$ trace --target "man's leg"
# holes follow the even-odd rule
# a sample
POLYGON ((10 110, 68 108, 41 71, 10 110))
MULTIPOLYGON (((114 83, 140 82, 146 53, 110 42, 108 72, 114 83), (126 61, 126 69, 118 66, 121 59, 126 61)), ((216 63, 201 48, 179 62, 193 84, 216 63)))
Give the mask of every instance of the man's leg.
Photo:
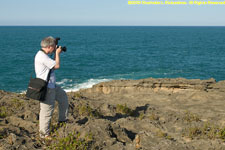
POLYGON ((40 136, 42 137, 46 135, 49 135, 50 133, 50 126, 52 115, 54 110, 55 98, 55 89, 50 89, 48 88, 45 101, 41 102, 40 103, 40 119, 39 123, 40 129, 39 128, 40 132, 40 136))
POLYGON ((58 102, 59 112, 59 116, 58 121, 61 122, 66 121, 68 116, 68 106, 69 108, 68 99, 66 93, 63 89, 60 88, 62 87, 56 86, 56 99, 58 102))

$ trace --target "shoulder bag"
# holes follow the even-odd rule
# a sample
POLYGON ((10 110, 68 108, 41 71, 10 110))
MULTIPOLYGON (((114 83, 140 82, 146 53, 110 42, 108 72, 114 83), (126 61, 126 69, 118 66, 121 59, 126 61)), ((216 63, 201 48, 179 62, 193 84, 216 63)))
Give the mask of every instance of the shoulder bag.
POLYGON ((39 78, 32 78, 32 74, 28 85, 28 87, 26 93, 26 97, 37 100, 42 101, 46 100, 45 99, 45 96, 47 91, 47 87, 50 77, 50 76, 52 69, 51 69, 48 74, 47 81, 44 80, 39 78))

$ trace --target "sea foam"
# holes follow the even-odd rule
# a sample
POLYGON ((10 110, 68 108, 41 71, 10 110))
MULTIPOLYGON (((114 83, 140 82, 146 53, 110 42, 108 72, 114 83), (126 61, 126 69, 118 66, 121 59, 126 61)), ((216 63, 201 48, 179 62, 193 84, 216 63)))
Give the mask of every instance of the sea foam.
POLYGON ((85 89, 90 88, 94 85, 102 82, 106 82, 111 80, 113 79, 90 79, 85 81, 81 83, 72 83, 72 80, 67 79, 63 79, 62 81, 56 83, 61 86, 62 86, 63 89, 67 92, 75 92, 80 90, 81 89, 85 89), (70 82, 70 84, 65 84, 69 82, 70 82))

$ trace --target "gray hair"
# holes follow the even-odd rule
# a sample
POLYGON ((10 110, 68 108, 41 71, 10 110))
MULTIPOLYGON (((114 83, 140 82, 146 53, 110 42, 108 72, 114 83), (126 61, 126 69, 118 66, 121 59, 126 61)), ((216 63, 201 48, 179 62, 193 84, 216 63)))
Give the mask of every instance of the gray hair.
POLYGON ((55 46, 56 42, 55 38, 54 38, 51 36, 44 38, 41 42, 41 44, 40 44, 42 48, 45 48, 49 46, 55 46))

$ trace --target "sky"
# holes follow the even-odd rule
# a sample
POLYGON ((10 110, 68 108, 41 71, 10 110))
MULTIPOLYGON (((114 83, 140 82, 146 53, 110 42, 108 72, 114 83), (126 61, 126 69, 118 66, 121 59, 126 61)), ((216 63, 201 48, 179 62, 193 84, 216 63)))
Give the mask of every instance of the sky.
MULTIPOLYGON (((0 0, 0 26, 10 25, 15 26, 19 25, 26 26, 75 26, 225 26, 225 5, 154 5, 128 5, 128 0, 63 0, 0 0)), ((154 1, 167 1, 165 0, 146 0, 147 2, 154 1)), ((225 1, 223 0, 210 0, 213 1, 225 1)), ((188 3, 190 0, 182 0, 188 3)))

